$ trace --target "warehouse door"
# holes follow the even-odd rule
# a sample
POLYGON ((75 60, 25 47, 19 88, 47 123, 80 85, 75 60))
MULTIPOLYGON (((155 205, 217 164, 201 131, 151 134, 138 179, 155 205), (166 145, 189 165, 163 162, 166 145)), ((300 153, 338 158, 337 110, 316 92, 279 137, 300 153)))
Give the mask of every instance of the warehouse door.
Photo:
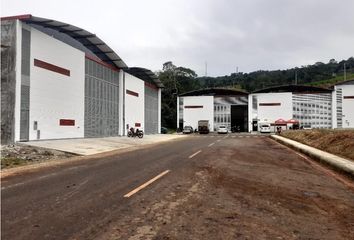
POLYGON ((145 129, 144 129, 146 134, 157 134, 158 132, 158 90, 147 84, 145 84, 145 108, 144 112, 145 116, 145 129))
POLYGON ((232 105, 231 108, 231 126, 234 127, 240 127, 240 131, 243 132, 248 132, 248 106, 246 105, 232 105))

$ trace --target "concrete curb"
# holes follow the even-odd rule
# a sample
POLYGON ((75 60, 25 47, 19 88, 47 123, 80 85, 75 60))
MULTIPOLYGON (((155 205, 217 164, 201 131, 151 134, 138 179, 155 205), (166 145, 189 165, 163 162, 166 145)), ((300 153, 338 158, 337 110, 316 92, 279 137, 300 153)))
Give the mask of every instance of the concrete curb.
POLYGON ((351 161, 346 159, 326 152, 306 145, 277 135, 271 135, 271 138, 298 151, 329 165, 339 171, 344 172, 348 174, 352 177, 354 177, 354 162, 351 161))

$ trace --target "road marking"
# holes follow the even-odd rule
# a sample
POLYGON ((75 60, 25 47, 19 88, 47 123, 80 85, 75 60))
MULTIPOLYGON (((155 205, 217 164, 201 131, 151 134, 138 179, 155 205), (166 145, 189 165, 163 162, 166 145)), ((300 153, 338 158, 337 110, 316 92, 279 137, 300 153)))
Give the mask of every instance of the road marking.
POLYGON ((190 160, 192 158, 201 152, 201 150, 198 151, 190 156, 189 157, 190 160))
POLYGON ((243 138, 243 136, 238 136, 239 138, 243 138))
POLYGON ((251 136, 246 136, 246 138, 249 138, 251 136))
POLYGON ((214 145, 216 143, 212 143, 207 146, 210 147, 214 145))
POLYGON ((136 193, 149 185, 165 175, 171 171, 169 170, 167 170, 163 172, 153 178, 140 186, 136 188, 130 192, 124 195, 125 198, 129 198, 130 197, 136 193))
POLYGON ((21 183, 17 183, 6 187, 1 187, 1 190, 3 190, 11 188, 22 185, 26 184, 23 182, 19 182, 21 183))
POLYGON ((222 141, 220 140, 220 139, 216 141, 218 142, 222 141))

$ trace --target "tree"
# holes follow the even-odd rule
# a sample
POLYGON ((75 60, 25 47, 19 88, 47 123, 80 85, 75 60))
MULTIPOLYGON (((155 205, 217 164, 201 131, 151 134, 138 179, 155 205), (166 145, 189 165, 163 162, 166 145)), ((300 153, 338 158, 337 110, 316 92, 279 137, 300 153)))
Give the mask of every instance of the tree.
POLYGON ((170 61, 163 64, 163 70, 157 74, 160 80, 164 85, 164 88, 162 92, 162 125, 167 127, 174 128, 176 127, 177 119, 177 98, 178 94, 194 90, 200 88, 199 81, 196 79, 197 75, 194 71, 188 68, 182 67, 177 67, 170 61))

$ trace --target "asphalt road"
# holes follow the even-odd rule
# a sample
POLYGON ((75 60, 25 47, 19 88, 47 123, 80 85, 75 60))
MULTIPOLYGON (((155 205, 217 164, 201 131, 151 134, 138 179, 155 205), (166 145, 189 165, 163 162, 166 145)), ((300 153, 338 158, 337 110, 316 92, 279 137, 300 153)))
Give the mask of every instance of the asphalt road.
MULTIPOLYGON (((196 239, 213 235, 202 230, 207 224, 201 222, 194 224, 197 229, 176 230, 174 221, 197 221, 208 203, 201 203, 194 207, 202 209, 199 215, 187 214, 183 211, 183 206, 193 199, 192 195, 205 191, 215 191, 220 188, 228 188, 229 182, 220 176, 231 169, 244 179, 261 178, 263 182, 268 180, 279 187, 285 185, 290 189, 295 186, 306 197, 316 197, 322 192, 335 195, 335 199, 346 199, 337 214, 335 219, 345 212, 354 208, 354 195, 352 189, 317 167, 308 163, 298 155, 264 136, 216 135, 198 135, 143 148, 135 151, 112 155, 104 154, 82 160, 6 177, 2 181, 2 204, 1 239, 140 239, 162 238, 183 239, 192 237, 196 239), (205 174, 205 188, 198 188, 194 182, 196 173, 205 174), (152 179, 156 181, 127 197, 123 196, 152 179), (188 191, 189 197, 177 204, 179 197, 188 191), (169 202, 169 207, 162 207, 161 201, 169 202), (274 162, 275 166, 269 167, 267 161, 274 162), (153 179, 160 174, 164 174, 160 179, 153 179), (258 165, 257 169, 252 167, 251 162, 258 165), (297 182, 290 182, 289 178, 294 178, 297 182), (318 185, 318 190, 314 190, 314 183, 318 185), (330 190, 323 189, 330 185, 330 190), (168 237, 174 231, 175 235, 168 237), (220 171, 215 175, 215 171, 220 171)), ((338 232, 331 232, 332 236, 351 235, 351 218, 350 214, 348 220, 338 232)), ((249 195, 259 196, 262 186, 256 190, 253 183, 249 195)), ((319 219, 316 212, 312 212, 310 219, 319 219)), ((216 231, 214 238, 225 238, 216 231)), ((220 200, 223 205, 228 196, 220 200)), ((235 191, 246 191, 239 187, 235 191)), ((281 202, 281 199, 271 200, 281 202)), ((225 236, 231 239, 235 236, 225 236)), ((336 228, 331 225, 329 229, 336 228)), ((302 204, 297 208, 303 208, 302 204)), ((192 201, 189 205, 194 206, 192 201)), ((324 232, 315 233, 320 235, 324 232)))

